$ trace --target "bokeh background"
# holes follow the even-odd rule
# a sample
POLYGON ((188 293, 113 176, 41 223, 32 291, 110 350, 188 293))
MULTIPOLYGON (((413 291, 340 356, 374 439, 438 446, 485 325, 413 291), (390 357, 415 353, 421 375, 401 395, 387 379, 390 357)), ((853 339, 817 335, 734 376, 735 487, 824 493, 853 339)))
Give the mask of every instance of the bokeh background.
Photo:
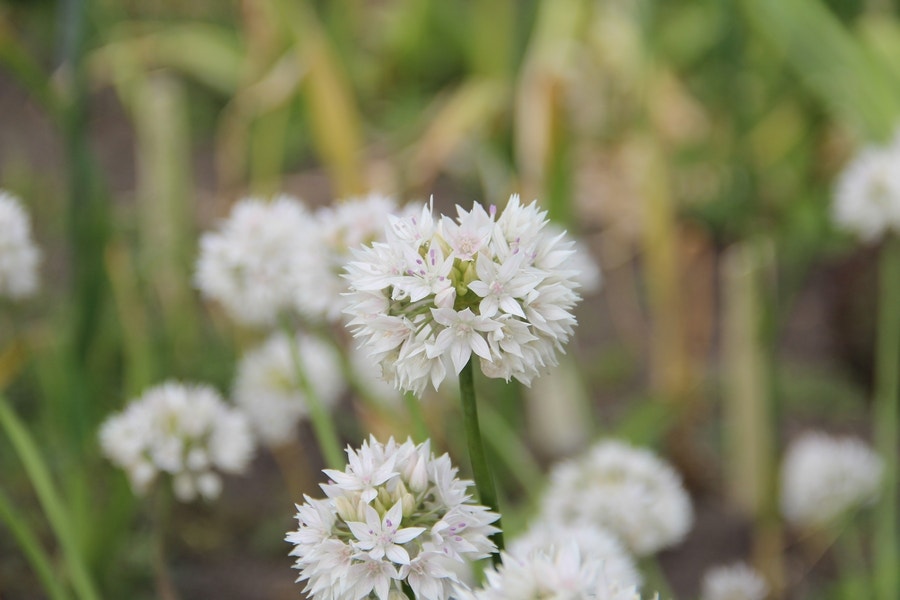
MULTIPOLYGON (((411 202, 434 197, 438 206, 501 203, 513 192, 535 199, 584 244, 602 272, 602 284, 579 305, 577 335, 560 370, 531 390, 495 391, 498 415, 520 434, 542 468, 605 434, 652 446, 677 466, 696 503, 697 524, 685 543, 660 557, 675 592, 695 598, 701 573, 711 562, 759 556, 771 541, 773 504, 765 492, 779 448, 802 428, 815 427, 869 437, 876 292, 875 247, 863 247, 833 227, 829 208, 835 176, 862 143, 889 139, 900 111, 900 22, 892 0, 502 0, 449 2, 437 0, 5 0, 0 3, 0 185, 25 199, 43 252, 41 295, 24 305, 0 305, 0 385, 39 443, 67 505, 86 560, 108 598, 153 598, 148 517, 122 476, 99 456, 95 427, 146 387, 167 378, 208 381, 227 393, 239 351, 255 338, 201 299, 191 280, 199 235, 217 224, 239 197, 287 192, 316 207, 375 190, 411 202)), ((169 542, 174 579, 185 598, 299 598, 282 534, 292 527, 293 498, 270 457, 261 452, 249 477, 229 480, 221 502, 177 507, 169 542)), ((1 488, 52 548, 54 540, 18 458, 0 435, 1 488)), ((822 598, 835 568, 828 555, 812 560, 787 538, 785 595, 822 598)), ((0 596, 6 600, 42 598, 42 590, 13 539, 0 528, 0 596)), ((360 413, 350 396, 341 407, 357 430, 404 434, 405 418, 360 413)), ((305 428, 295 450, 307 468, 300 485, 313 492, 322 461, 305 428)), ((532 493, 501 468, 499 474, 513 527, 532 493)), ((465 454, 451 415, 431 407, 428 417, 441 444, 465 454)))

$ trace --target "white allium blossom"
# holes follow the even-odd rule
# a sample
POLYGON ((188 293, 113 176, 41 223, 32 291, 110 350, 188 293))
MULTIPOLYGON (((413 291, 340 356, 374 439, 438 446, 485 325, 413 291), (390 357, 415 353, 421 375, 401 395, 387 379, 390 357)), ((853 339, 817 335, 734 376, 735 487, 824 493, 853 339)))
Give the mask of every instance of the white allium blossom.
POLYGON ((693 514, 690 498, 684 489, 680 477, 672 467, 648 450, 635 448, 620 441, 603 441, 590 448, 585 454, 562 462, 555 466, 550 473, 550 482, 542 500, 542 521, 572 524, 589 523, 603 527, 618 536, 630 552, 638 556, 644 556, 680 542, 692 526, 693 514))
POLYGON ((16 301, 34 295, 38 288, 37 270, 40 254, 32 239, 30 218, 18 198, 0 189, 0 297, 5 296, 16 301))
POLYGON ((279 196, 269 202, 254 198, 243 199, 233 206, 230 216, 222 222, 219 231, 205 233, 200 240, 200 253, 196 267, 195 282, 205 297, 219 301, 234 320, 243 324, 257 326, 272 325, 280 311, 293 310, 300 273, 304 266, 304 240, 313 234, 314 224, 304 207, 297 199, 287 196, 279 196))
MULTIPOLYGON (((598 291, 602 284, 602 274, 600 267, 592 254, 589 246, 581 239, 573 236, 573 254, 567 263, 570 267, 574 278, 578 284, 581 292, 586 293, 592 293, 598 291)), ((547 228, 550 235, 557 235, 565 231, 557 225, 552 222, 547 228)))
POLYGON ((818 432, 809 432, 792 442, 787 450, 783 461, 781 475, 781 507, 783 515, 791 522, 806 526, 826 526, 846 512, 874 502, 877 498, 882 482, 884 467, 883 460, 863 441, 852 438, 837 438, 818 432))
POLYGON ((286 443, 294 436, 297 423, 308 415, 307 396, 295 363, 295 354, 305 377, 323 406, 334 407, 344 386, 338 356, 331 346, 310 335, 299 334, 292 339, 283 333, 275 333, 261 346, 247 353, 239 363, 233 393, 236 404, 244 411, 261 440, 272 447, 286 443))
POLYGON ((527 385, 543 369, 557 364, 556 354, 572 334, 575 320, 571 311, 578 300, 576 274, 567 263, 575 250, 563 233, 551 234, 545 214, 535 203, 525 206, 513 195, 499 217, 493 205, 488 212, 476 203, 470 212, 457 206, 458 218, 434 217, 430 203, 414 216, 392 217, 385 240, 354 252, 355 259, 346 268, 350 289, 347 313, 352 317, 349 326, 373 360, 381 363, 385 374, 398 388, 421 394, 429 381, 437 389, 450 370, 458 374, 471 358, 479 358, 483 372, 489 377, 519 380, 527 385))
POLYGON ((523 558, 536 551, 562 547, 568 543, 574 543, 582 556, 602 561, 601 573, 607 580, 617 582, 623 586, 640 586, 641 579, 633 559, 616 536, 603 528, 589 523, 574 525, 539 521, 531 526, 524 534, 511 541, 508 546, 508 553, 519 558, 523 558))
POLYGON ((855 157, 839 176, 835 189, 832 211, 833 218, 838 226, 855 234, 864 242, 874 242, 889 233, 900 233, 900 137, 888 146, 871 146, 864 149, 855 157))
POLYGON ((547 549, 536 549, 524 555, 503 554, 502 564, 496 568, 486 569, 484 586, 470 595, 460 594, 460 598, 476 600, 642 600, 636 586, 609 579, 604 570, 604 563, 602 559, 580 551, 576 543, 572 542, 547 549))
POLYGON ((716 567, 707 571, 703 576, 701 600, 765 600, 769 592, 769 586, 757 571, 744 563, 739 563, 728 566, 716 567))
POLYGON ((295 546, 290 555, 297 557, 294 567, 301 572, 297 581, 306 581, 304 592, 313 600, 331 600, 402 597, 402 583, 407 583, 418 599, 447 600, 455 588, 468 589, 457 573, 459 566, 489 556, 496 548, 488 537, 498 530, 491 524, 500 517, 483 506, 473 504, 468 489, 472 482, 457 479, 448 455, 433 456, 429 441, 415 446, 410 440, 400 445, 391 439, 384 445, 372 437, 359 450, 347 449, 349 464, 344 471, 326 469, 330 482, 321 486, 328 498, 316 500, 305 495, 305 503, 297 506, 298 530, 287 533, 286 540, 295 546))
POLYGON ((99 437, 103 453, 115 464, 125 470, 136 494, 143 495, 161 472, 171 475, 174 493, 179 500, 190 501, 199 495, 206 499, 213 499, 219 496, 222 485, 218 471, 231 474, 242 473, 254 455, 254 442, 249 425, 243 414, 227 405, 213 388, 205 385, 191 385, 170 381, 149 389, 121 412, 112 415, 100 426, 99 437))
POLYGON ((308 317, 333 321, 339 320, 346 305, 347 282, 341 275, 344 267, 351 259, 351 249, 383 240, 389 217, 400 210, 392 198, 375 193, 363 197, 349 198, 318 210, 312 218, 314 227, 305 240, 306 246, 302 259, 305 267, 300 270, 296 294, 296 304, 299 311, 308 317))

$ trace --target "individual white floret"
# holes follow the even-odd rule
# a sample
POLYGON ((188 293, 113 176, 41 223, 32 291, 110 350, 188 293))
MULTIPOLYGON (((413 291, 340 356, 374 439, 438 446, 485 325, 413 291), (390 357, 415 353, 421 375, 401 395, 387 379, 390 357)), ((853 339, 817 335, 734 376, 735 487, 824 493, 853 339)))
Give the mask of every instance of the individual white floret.
POLYGON ((221 491, 220 472, 234 474, 243 472, 253 456, 254 444, 249 425, 242 414, 226 405, 215 390, 208 386, 167 382, 149 389, 121 412, 112 415, 101 425, 99 436, 102 450, 109 460, 126 471, 135 494, 143 495, 161 472, 171 475, 174 493, 179 500, 190 501, 199 495, 207 499, 215 499, 221 491))
POLYGON ((847 512, 872 503, 877 499, 882 482, 884 467, 883 460, 863 441, 853 438, 837 438, 818 432, 809 432, 795 440, 788 448, 783 461, 781 475, 781 507, 783 515, 791 522, 801 525, 813 527, 826 526, 847 512))
POLYGON ((569 543, 574 543, 582 556, 602 561, 601 574, 606 580, 618 582, 622 586, 640 586, 641 578, 636 567, 634 560, 616 536, 605 529, 594 524, 586 523, 576 525, 539 521, 530 527, 525 533, 511 541, 508 547, 509 554, 520 558, 541 550, 547 551, 551 548, 559 548, 569 543))
POLYGON ((221 223, 219 230, 204 234, 200 241, 200 253, 196 268, 195 281, 204 296, 219 302, 233 319, 243 324, 258 326, 274 324, 279 312, 293 310, 298 283, 305 265, 304 241, 314 234, 315 226, 313 220, 298 200, 288 196, 279 196, 269 202, 254 198, 243 199, 235 204, 229 217, 221 223))
POLYGON ((297 507, 298 530, 287 533, 286 540, 294 546, 290 554, 296 558, 294 567, 300 571, 297 582, 305 582, 304 592, 314 600, 402 598, 404 582, 419 599, 448 600, 455 589, 469 589, 458 575, 459 564, 470 564, 490 555, 496 548, 488 537, 498 530, 491 524, 500 517, 483 506, 473 504, 468 489, 472 483, 458 479, 447 455, 436 457, 431 453, 429 441, 415 446, 410 440, 400 445, 391 438, 385 445, 372 438, 358 450, 347 449, 349 464, 344 471, 325 469, 331 483, 321 485, 327 499, 305 498, 305 502, 297 507))
POLYGON ((542 500, 541 520, 551 523, 556 522, 571 524, 590 523, 605 528, 619 537, 629 551, 636 556, 644 556, 681 542, 694 522, 690 498, 684 489, 680 478, 673 468, 648 450, 636 448, 619 441, 602 441, 591 448, 583 455, 560 463, 550 472, 550 482, 542 500))
POLYGON ((499 217, 494 206, 487 211, 476 203, 470 212, 457 206, 457 218, 435 217, 429 204, 416 214, 391 218, 385 240, 355 251, 353 260, 345 267, 350 289, 347 309, 353 334, 399 388, 421 394, 429 381, 436 389, 450 372, 458 374, 470 359, 478 359, 486 376, 518 380, 527 384, 542 371, 557 364, 556 356, 571 336, 576 321, 571 311, 579 300, 577 274, 568 263, 573 254, 573 243, 562 233, 550 233, 545 212, 538 209, 535 203, 525 206, 513 195, 499 217))
POLYGON ((635 586, 611 580, 605 575, 602 559, 581 552, 576 543, 566 543, 561 546, 534 550, 525 555, 503 554, 502 564, 485 572, 485 584, 471 595, 460 594, 461 598, 477 600, 640 600, 641 596, 635 586))
POLYGON ((900 139, 889 146, 871 146, 864 149, 851 161, 840 175, 836 184, 832 209, 833 218, 839 227, 855 234, 865 242, 874 242, 889 233, 900 234, 900 139))
POLYGON ((304 376, 315 393, 319 402, 327 409, 335 406, 344 387, 338 356, 331 346, 312 336, 299 334, 292 339, 282 332, 273 335, 262 345, 247 353, 239 363, 233 393, 235 402, 247 416, 261 440, 272 447, 289 442, 295 434, 297 423, 308 415, 308 405, 306 389, 301 380, 295 360, 295 355, 304 376))
POLYGON ((744 563, 739 563, 728 566, 721 566, 711 569, 703 575, 701 600, 765 600, 769 592, 769 586, 757 571, 744 563))
POLYGON ((30 219, 18 198, 0 189, 0 297, 5 296, 13 300, 19 300, 33 295, 38 289, 37 269, 40 258, 40 252, 33 242, 30 219))

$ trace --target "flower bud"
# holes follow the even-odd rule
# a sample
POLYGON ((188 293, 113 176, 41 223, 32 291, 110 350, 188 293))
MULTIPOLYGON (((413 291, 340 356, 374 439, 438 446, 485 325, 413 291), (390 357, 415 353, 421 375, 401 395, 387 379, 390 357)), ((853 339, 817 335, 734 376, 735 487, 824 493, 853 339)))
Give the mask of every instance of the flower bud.
POLYGON ((409 462, 414 463, 407 480, 410 488, 413 492, 420 493, 424 492, 428 488, 427 459, 421 455, 417 455, 414 461, 409 462))
POLYGON ((339 496, 334 499, 335 506, 338 514, 344 521, 358 521, 356 509, 352 501, 347 496, 339 496))

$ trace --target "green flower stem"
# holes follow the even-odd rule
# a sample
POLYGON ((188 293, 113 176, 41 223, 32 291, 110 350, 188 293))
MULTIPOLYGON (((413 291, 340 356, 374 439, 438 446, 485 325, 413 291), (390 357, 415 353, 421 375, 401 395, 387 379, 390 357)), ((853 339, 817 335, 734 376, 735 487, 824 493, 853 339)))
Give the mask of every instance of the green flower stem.
POLYGON ((646 580, 645 587, 656 591, 659 598, 672 599, 676 598, 675 594, 673 593, 667 577, 660 565, 657 557, 653 556, 649 556, 639 562, 639 571, 645 574, 646 580))
POLYGON ((857 600, 863 598, 872 598, 872 591, 869 586, 870 580, 866 572, 865 557, 865 545, 861 539, 859 527, 849 518, 847 525, 836 540, 835 549, 838 560, 838 565, 841 576, 840 580, 841 596, 847 600, 857 600))
POLYGON ((52 480, 49 469, 40 454, 34 440, 24 425, 10 408, 2 395, 0 395, 0 423, 23 465, 45 514, 60 544, 65 562, 77 597, 81 600, 99 600, 99 595, 88 571, 72 525, 72 521, 52 480))
POLYGON ((153 530, 154 554, 153 562, 156 590, 159 600, 179 600, 179 596, 173 583, 166 558, 165 544, 169 507, 171 503, 170 492, 166 486, 158 485, 155 496, 155 517, 153 530))
POLYGON ((420 399, 410 392, 404 392, 403 396, 406 407, 412 422, 412 428, 416 443, 421 443, 430 438, 430 434, 424 414, 420 399))
MULTIPOLYGON (((479 425, 477 403, 475 392, 473 368, 471 358, 459 373, 459 385, 469 452, 472 465, 474 479, 481 503, 500 515, 497 496, 491 472, 484 449, 479 425)), ((500 518, 493 524, 500 530, 491 537, 499 551, 504 549, 502 528, 500 518)), ((501 561, 499 553, 493 556, 495 565, 501 561)))
POLYGON ((341 448, 335 425, 307 376, 306 369, 302 362, 296 343, 296 332, 285 320, 282 325, 284 331, 288 338, 294 369, 302 392, 304 393, 311 420, 318 444, 326 464, 330 469, 343 469, 346 463, 344 454, 341 448))
POLYGON ((4 493, 0 489, 0 521, 5 522, 11 533, 15 537, 33 568, 50 600, 70 600, 71 596, 57 577, 49 556, 41 546, 37 536, 29 526, 25 517, 18 512, 4 493))
POLYGON ((882 600, 894 599, 900 586, 900 551, 898 547, 898 518, 897 513, 898 491, 898 421, 900 414, 898 410, 898 367, 900 363, 900 240, 892 236, 886 241, 881 253, 880 268, 880 287, 876 363, 876 394, 874 412, 874 429, 877 450, 886 463, 884 487, 876 516, 875 549, 875 569, 878 598, 882 600))

